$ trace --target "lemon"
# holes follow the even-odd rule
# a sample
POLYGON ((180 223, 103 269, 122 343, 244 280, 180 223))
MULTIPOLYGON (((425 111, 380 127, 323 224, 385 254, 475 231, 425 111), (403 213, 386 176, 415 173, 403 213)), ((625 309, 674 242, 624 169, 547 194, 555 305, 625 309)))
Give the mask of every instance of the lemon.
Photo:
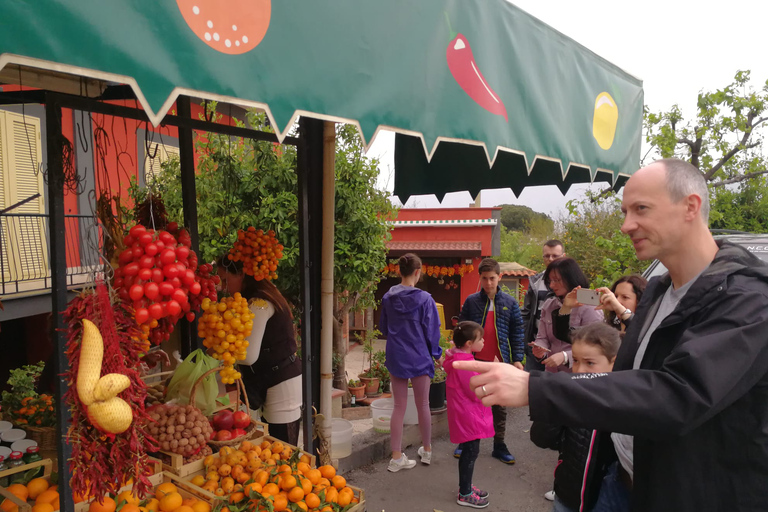
POLYGON ((610 149, 614 140, 618 119, 618 108, 613 98, 606 92, 602 92, 596 97, 593 121, 593 135, 600 147, 605 150, 610 149))

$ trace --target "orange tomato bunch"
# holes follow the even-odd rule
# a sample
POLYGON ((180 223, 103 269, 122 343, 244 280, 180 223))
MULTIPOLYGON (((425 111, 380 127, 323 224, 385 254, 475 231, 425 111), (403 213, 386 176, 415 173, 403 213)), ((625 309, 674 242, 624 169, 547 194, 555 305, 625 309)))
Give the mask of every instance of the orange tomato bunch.
POLYGON ((271 230, 266 233, 262 230, 257 230, 252 226, 245 230, 239 230, 237 239, 227 258, 233 261, 242 261, 245 273, 252 276, 257 280, 267 279, 272 280, 277 278, 277 265, 283 254, 284 247, 280 244, 275 236, 275 232, 271 230))
POLYGON ((205 473, 193 477, 189 482, 219 496, 228 496, 228 504, 232 509, 253 511, 272 510, 277 512, 288 510, 336 511, 360 501, 354 489, 348 486, 344 477, 337 475, 334 467, 329 465, 313 469, 310 456, 283 442, 271 438, 262 442, 245 440, 237 449, 224 446, 217 455, 208 456, 205 460, 205 473))
POLYGON ((198 334, 202 338, 205 347, 214 349, 212 356, 224 363, 220 373, 223 384, 232 384, 242 376, 234 368, 236 361, 244 359, 249 345, 247 339, 252 330, 254 314, 250 310, 247 299, 236 293, 231 297, 225 297, 219 302, 213 302, 207 297, 203 299, 201 306, 203 312, 198 325, 198 334))

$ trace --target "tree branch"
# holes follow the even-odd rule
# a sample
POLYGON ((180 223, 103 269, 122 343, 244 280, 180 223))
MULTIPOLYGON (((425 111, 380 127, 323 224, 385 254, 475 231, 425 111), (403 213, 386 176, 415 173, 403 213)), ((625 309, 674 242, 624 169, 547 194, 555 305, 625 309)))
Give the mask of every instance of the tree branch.
MULTIPOLYGON (((756 147, 759 143, 747 144, 755 126, 753 123, 756 115, 754 112, 750 112, 747 116, 747 121, 745 131, 739 144, 723 156, 718 163, 714 166, 705 174, 705 178, 707 181, 711 180, 718 171, 732 158, 741 151, 745 149, 750 149, 756 147)), ((761 123, 766 119, 762 118, 757 121, 761 123)), ((740 182, 744 180, 736 180, 740 182)))
POLYGON ((692 151, 694 148, 694 143, 692 140, 685 138, 681 138, 677 140, 678 145, 679 144, 684 144, 688 145, 691 149, 692 151))
POLYGON ((732 178, 709 184, 709 188, 714 188, 719 187, 730 184, 737 183, 756 177, 761 175, 768 174, 768 170, 764 170, 762 171, 758 171, 742 175, 732 178))

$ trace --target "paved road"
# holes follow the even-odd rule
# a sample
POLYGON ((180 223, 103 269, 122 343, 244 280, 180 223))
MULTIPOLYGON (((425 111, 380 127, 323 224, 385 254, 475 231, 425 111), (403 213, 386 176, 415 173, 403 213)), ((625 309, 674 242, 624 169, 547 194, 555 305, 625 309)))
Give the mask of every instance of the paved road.
MULTIPOLYGON (((517 459, 516 465, 507 466, 490 456, 492 449, 492 440, 482 440, 481 453, 476 463, 474 478, 475 485, 490 492, 491 505, 484 510, 504 512, 551 512, 552 504, 543 498, 543 494, 551 488, 553 471, 557 458, 556 452, 537 448, 530 442, 528 431, 531 424, 527 409, 509 409, 506 435, 508 446, 517 459)), ((456 494, 458 490, 458 462, 452 455, 454 447, 446 437, 433 440, 433 463, 429 466, 418 465, 414 469, 391 473, 386 471, 388 460, 358 469, 346 475, 350 483, 365 490, 368 512, 423 512, 469 510, 456 504, 456 494)), ((406 449, 407 457, 418 460, 418 445, 406 449)))

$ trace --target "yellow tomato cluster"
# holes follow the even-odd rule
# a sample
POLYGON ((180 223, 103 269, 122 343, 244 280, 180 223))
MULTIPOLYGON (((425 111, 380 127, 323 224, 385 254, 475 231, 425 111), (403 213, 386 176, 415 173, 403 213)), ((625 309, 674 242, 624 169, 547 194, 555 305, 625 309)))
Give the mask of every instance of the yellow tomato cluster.
POLYGON ((203 340, 204 346, 214 350, 212 356, 222 361, 224 365, 220 373, 223 384, 232 384, 242 376, 234 367, 237 360, 243 360, 246 356, 247 348, 249 344, 247 340, 252 331, 254 314, 250 310, 247 300, 239 293, 235 293, 232 297, 226 297, 220 302, 214 302, 206 298, 201 305, 203 312, 198 325, 198 334, 203 340))
POLYGON ((299 510, 325 512, 341 509, 359 501, 353 489, 348 486, 344 477, 337 475, 334 466, 311 467, 310 455, 295 453, 296 448, 276 440, 264 440, 260 444, 256 441, 245 441, 237 448, 223 447, 218 454, 206 457, 204 474, 193 476, 190 482, 218 496, 228 496, 228 503, 232 510, 236 509, 285 511, 299 510))
POLYGON ((275 236, 275 232, 271 230, 266 233, 262 230, 257 230, 252 226, 245 230, 238 230, 238 238, 228 257, 231 261, 243 261, 243 271, 258 280, 266 279, 273 280, 278 277, 276 272, 279 261, 283 256, 284 247, 280 244, 275 236))

